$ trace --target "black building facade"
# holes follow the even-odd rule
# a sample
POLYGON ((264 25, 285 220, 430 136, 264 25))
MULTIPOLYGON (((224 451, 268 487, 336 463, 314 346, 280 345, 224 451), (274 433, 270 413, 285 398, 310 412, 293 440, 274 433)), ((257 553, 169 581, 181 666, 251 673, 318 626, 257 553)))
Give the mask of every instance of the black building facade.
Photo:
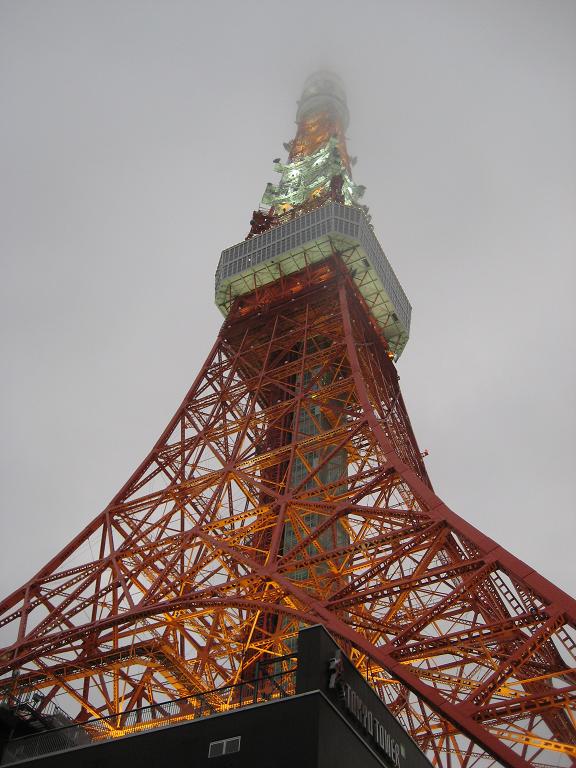
POLYGON ((180 765, 196 768, 379 768, 430 768, 431 764, 346 657, 323 627, 316 626, 301 630, 298 640, 297 665, 293 673, 295 686, 290 690, 269 684, 273 677, 268 677, 268 699, 242 705, 234 709, 163 726, 156 726, 119 738, 91 741, 89 724, 68 726, 5 741, 0 764, 42 768, 161 768, 165 766, 180 765))

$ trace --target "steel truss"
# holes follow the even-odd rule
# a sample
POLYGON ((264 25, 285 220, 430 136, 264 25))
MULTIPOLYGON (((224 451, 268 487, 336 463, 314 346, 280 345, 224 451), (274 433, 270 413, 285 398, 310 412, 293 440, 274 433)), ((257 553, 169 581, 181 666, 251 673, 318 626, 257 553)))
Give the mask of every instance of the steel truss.
POLYGON ((108 507, 48 564, 0 605, 0 690, 6 697, 39 690, 46 705, 54 700, 82 721, 207 691, 249 679, 256 663, 291 653, 300 626, 324 623, 414 738, 442 766, 488 765, 495 760, 509 766, 570 765, 576 756, 576 605, 572 599, 446 507, 433 492, 409 421, 386 344, 336 254, 326 262, 243 299, 227 318, 200 374, 156 445, 108 507), (344 455, 345 474, 331 471, 338 463, 344 455))

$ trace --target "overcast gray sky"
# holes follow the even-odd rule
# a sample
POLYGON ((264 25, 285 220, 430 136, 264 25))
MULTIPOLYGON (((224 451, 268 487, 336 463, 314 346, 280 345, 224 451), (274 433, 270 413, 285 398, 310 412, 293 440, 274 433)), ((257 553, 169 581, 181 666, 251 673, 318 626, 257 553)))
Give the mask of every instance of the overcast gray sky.
POLYGON ((347 84, 350 108, 349 151, 359 157, 354 179, 365 186, 376 232, 413 305, 412 337, 398 366, 405 399, 436 490, 453 509, 565 589, 574 594, 576 416, 575 412, 576 112, 576 3, 558 0, 350 2, 177 2, 173 0, 3 0, 0 4, 0 192, 1 302, 0 585, 4 594, 27 579, 101 510, 145 455, 188 390, 216 335, 221 319, 213 303, 213 275, 221 249, 243 239, 283 143, 294 135, 295 103, 305 76, 320 65, 336 69, 347 84))

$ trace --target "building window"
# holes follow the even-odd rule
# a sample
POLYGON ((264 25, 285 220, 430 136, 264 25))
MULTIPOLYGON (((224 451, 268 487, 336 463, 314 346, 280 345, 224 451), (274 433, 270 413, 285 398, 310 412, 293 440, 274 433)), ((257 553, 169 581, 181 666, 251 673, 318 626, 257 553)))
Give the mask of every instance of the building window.
POLYGON ((241 737, 237 736, 226 739, 212 742, 210 742, 208 756, 210 758, 219 757, 225 755, 236 753, 240 751, 241 737))

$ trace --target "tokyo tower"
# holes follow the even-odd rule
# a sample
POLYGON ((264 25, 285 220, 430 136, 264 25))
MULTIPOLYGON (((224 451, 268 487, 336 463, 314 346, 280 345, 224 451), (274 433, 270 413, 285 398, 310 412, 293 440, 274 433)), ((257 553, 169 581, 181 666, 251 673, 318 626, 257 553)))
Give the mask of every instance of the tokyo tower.
POLYGON ((516 768, 575 765, 576 759, 576 601, 449 509, 433 491, 399 388, 396 364, 409 338, 411 307, 373 231, 367 208, 360 203, 364 189, 353 181, 345 134, 349 118, 343 86, 332 73, 316 73, 306 83, 298 105, 296 138, 286 145, 287 159, 274 161, 279 183, 268 185, 245 240, 223 251, 216 271, 215 298, 225 320, 202 369, 154 447, 107 507, 28 582, 0 603, 0 702, 36 701, 38 712, 56 706, 79 723, 136 710, 210 692, 211 707, 227 707, 214 691, 253 679, 262 664, 279 664, 296 649, 299 629, 322 623, 412 737, 437 765, 469 767, 496 763, 516 768))

